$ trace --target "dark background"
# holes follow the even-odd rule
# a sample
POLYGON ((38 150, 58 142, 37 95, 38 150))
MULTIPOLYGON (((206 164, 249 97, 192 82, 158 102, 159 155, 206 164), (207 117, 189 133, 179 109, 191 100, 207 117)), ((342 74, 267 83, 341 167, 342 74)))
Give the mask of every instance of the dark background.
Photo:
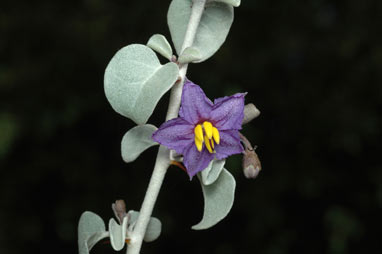
MULTIPOLYGON (((159 240, 143 245, 142 253, 262 253, 271 254, 294 253, 376 253, 381 250, 382 175, 380 159, 382 96, 382 52, 381 25, 382 1, 335 0, 286 1, 246 0, 235 11, 235 20, 226 42, 216 54, 207 61, 189 68, 188 77, 203 87, 210 99, 247 90, 246 101, 255 103, 263 114, 244 128, 243 133, 256 145, 264 168, 256 180, 245 180, 240 167, 241 156, 232 156, 226 164, 237 180, 236 199, 230 215, 216 226, 204 231, 190 230, 202 217, 203 200, 198 181, 189 182, 186 174, 176 167, 170 167, 153 214, 162 220, 163 230, 159 240)), ((132 164, 124 164, 120 156, 120 142, 124 133, 134 126, 133 122, 114 112, 104 96, 103 76, 106 65, 119 48, 132 43, 145 43, 153 33, 162 33, 170 40, 166 19, 169 1, 88 0, 78 1, 32 1, 2 0, 0 6, 0 254, 37 253, 77 253, 77 224, 82 211, 89 210, 98 214, 107 222, 112 215, 111 204, 118 197, 126 200, 128 209, 139 210, 153 166, 157 148, 151 148, 132 164)), ((161 101, 150 122, 159 125, 164 119, 168 98, 168 94, 161 101)), ((107 243, 99 243, 91 253, 115 253, 107 243)))

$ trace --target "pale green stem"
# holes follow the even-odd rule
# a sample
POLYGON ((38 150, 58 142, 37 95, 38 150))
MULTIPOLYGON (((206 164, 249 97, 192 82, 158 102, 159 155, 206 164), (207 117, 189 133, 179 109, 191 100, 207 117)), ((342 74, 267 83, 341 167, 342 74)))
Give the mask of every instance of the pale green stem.
MULTIPOLYGON (((157 156, 153 172, 141 207, 139 216, 134 229, 130 236, 130 243, 127 249, 127 254, 139 254, 147 227, 165 175, 170 164, 169 151, 166 147, 160 146, 157 156)), ((199 23, 205 6, 206 0, 193 0, 192 10, 190 18, 181 51, 188 47, 192 46, 199 23)), ((177 117, 179 110, 183 85, 188 66, 188 64, 181 65, 179 71, 180 81, 175 84, 172 88, 170 98, 166 119, 167 120, 177 117)))

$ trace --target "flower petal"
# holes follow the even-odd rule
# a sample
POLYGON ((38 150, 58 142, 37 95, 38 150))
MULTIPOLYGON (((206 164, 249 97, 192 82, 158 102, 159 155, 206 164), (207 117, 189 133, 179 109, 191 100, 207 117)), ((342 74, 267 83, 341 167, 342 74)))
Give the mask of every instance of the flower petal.
POLYGON ((157 131, 154 132, 152 136, 153 140, 171 149, 175 150, 178 154, 182 154, 185 148, 189 146, 190 144, 194 142, 194 126, 182 118, 179 117, 168 121, 162 124, 157 131))
POLYGON ((236 129, 237 130, 241 129, 242 122, 244 117, 244 97, 247 93, 238 93, 231 96, 228 96, 221 98, 216 99, 213 108, 211 112, 211 119, 214 125, 219 131, 224 130, 236 129))
POLYGON ((244 150, 240 142, 239 132, 236 130, 223 130, 225 131, 220 131, 220 144, 216 146, 215 145, 216 154, 216 158, 220 160, 225 158, 231 155, 236 154, 242 153, 244 150))
POLYGON ((203 147, 203 151, 199 152, 196 147, 194 143, 188 147, 188 148, 184 150, 183 156, 183 162, 187 170, 187 172, 190 177, 190 179, 197 173, 205 169, 214 158, 214 154, 209 153, 205 147, 203 147))
POLYGON ((187 121, 193 124, 196 124, 202 121, 209 119, 213 104, 206 96, 202 89, 197 85, 188 80, 186 80, 183 87, 181 102, 181 106, 179 112, 180 117, 182 117, 187 121))

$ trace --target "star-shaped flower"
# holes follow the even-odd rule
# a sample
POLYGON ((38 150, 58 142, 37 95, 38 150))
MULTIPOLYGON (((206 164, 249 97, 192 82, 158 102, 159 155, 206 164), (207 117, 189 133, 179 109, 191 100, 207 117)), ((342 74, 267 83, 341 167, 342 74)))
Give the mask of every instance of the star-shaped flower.
POLYGON ((197 173, 205 169, 214 158, 219 159, 223 159, 231 155, 243 152, 243 148, 240 142, 239 133, 244 115, 244 99, 245 93, 238 93, 233 95, 215 99, 213 104, 206 96, 202 89, 197 85, 186 79, 183 89, 179 117, 168 121, 162 124, 157 131, 153 133, 153 139, 157 142, 183 155, 183 162, 187 170, 188 175, 192 178, 197 173))

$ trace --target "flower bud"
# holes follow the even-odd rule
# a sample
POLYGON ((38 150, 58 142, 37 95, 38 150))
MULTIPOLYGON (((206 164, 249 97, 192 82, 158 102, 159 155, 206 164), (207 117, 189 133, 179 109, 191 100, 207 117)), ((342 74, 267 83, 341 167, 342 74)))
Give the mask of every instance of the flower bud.
POLYGON ((244 111, 244 118, 242 123, 243 125, 248 123, 260 115, 260 111, 258 110, 254 104, 250 103, 246 105, 245 104, 244 111))
POLYGON ((127 215, 126 210, 126 205, 124 201, 125 200, 116 200, 115 203, 112 204, 112 209, 115 215, 118 219, 121 224, 122 222, 124 217, 127 215))
POLYGON ((250 151, 251 150, 247 150, 244 152, 243 161, 242 159, 243 172, 246 178, 251 179, 252 179, 256 178, 259 173, 261 169, 261 164, 259 159, 257 155, 254 150, 250 151))

